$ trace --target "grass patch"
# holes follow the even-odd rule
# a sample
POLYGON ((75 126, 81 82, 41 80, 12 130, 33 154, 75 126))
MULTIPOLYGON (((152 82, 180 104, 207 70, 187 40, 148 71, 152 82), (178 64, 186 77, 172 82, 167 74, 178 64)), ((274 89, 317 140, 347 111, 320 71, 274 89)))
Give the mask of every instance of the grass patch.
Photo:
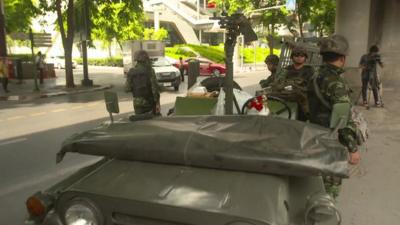
MULTIPOLYGON (((224 63, 225 59, 224 49, 223 45, 218 46, 214 46, 198 45, 189 44, 187 45, 177 45, 173 47, 167 47, 165 51, 166 55, 167 56, 175 59, 179 59, 179 57, 185 58, 190 57, 196 57, 198 53, 198 55, 202 57, 207 58, 215 62, 220 63, 224 63)), ((254 48, 250 47, 246 48, 242 51, 244 58, 244 63, 254 63, 254 48)), ((256 48, 256 62, 263 62, 266 56, 269 55, 269 49, 263 48, 256 48)), ((274 54, 280 55, 280 49, 274 49, 274 54)))

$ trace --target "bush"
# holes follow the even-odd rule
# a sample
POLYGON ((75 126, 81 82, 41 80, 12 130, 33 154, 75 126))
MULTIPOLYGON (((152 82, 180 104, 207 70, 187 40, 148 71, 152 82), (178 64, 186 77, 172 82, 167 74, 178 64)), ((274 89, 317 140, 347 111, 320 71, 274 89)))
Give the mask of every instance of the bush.
MULTIPOLYGON (((173 47, 166 48, 166 55, 173 58, 178 59, 180 57, 185 58, 190 57, 194 57, 198 55, 202 57, 210 59, 212 61, 219 63, 225 63, 225 59, 224 46, 222 45, 217 46, 197 45, 190 44, 186 45, 177 45, 173 47)), ((244 62, 247 63, 254 63, 254 50, 251 46, 247 48, 244 48, 243 52, 244 62)), ((256 62, 263 62, 266 56, 269 55, 269 48, 256 48, 256 62)), ((280 49, 274 49, 274 54, 280 55, 280 49)))
POLYGON ((13 59, 21 59, 23 61, 32 61, 32 55, 30 54, 14 54, 7 56, 13 59))
MULTIPOLYGON (((123 64, 122 57, 114 57, 110 58, 89 58, 88 61, 88 65, 103 66, 124 67, 123 66, 123 64)), ((77 58, 75 59, 79 65, 83 63, 83 59, 81 58, 77 58)))

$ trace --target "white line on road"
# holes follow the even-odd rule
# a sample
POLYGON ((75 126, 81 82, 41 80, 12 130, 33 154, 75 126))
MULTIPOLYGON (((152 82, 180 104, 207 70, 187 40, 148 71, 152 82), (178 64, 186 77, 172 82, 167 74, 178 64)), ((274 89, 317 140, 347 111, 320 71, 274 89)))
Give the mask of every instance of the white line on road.
POLYGON ((99 102, 95 102, 97 103, 92 103, 87 105, 87 107, 91 107, 95 106, 99 104, 99 102))
POLYGON ((76 107, 72 107, 71 110, 82 109, 84 107, 82 106, 74 106, 76 107))
POLYGON ((27 118, 24 116, 13 116, 15 117, 11 117, 7 118, 8 121, 13 120, 22 119, 23 118, 27 118))
POLYGON ((52 110, 53 113, 62 112, 67 110, 63 108, 62 108, 60 109, 52 110))
POLYGON ((28 140, 27 138, 17 138, 19 139, 14 139, 9 141, 1 142, 0 141, 0 146, 3 146, 16 143, 28 140))
POLYGON ((33 113, 29 115, 33 117, 44 115, 47 113, 45 112, 41 112, 37 113, 33 113))

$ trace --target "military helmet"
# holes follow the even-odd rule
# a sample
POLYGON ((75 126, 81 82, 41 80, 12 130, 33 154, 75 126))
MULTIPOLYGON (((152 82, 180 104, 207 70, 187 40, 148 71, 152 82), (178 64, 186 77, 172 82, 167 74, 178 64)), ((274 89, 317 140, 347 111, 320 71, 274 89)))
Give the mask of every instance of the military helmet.
POLYGON ((346 38, 340 35, 333 35, 330 37, 322 39, 319 43, 320 47, 320 52, 321 54, 331 52, 331 53, 335 53, 341 55, 348 55, 349 47, 348 40, 347 42, 346 38))
POLYGON ((279 62, 279 57, 276 55, 273 54, 269 55, 266 57, 264 62, 267 64, 269 63, 273 65, 276 65, 277 66, 279 62))
POLYGON ((294 55, 305 55, 303 56, 308 57, 308 55, 307 51, 303 46, 297 45, 292 49, 291 56, 292 59, 294 55))
POLYGON ((138 62, 150 62, 150 60, 149 56, 147 52, 143 50, 139 50, 141 51, 137 51, 134 55, 134 60, 138 62))

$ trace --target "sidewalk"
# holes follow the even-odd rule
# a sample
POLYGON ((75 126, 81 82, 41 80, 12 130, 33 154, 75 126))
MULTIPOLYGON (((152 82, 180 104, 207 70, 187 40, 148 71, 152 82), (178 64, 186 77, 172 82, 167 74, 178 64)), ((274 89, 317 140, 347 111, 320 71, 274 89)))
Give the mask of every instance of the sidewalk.
POLYGON ((90 92, 108 89, 112 87, 112 85, 94 85, 91 87, 87 87, 81 86, 80 81, 75 81, 76 88, 65 88, 65 76, 59 76, 58 78, 44 79, 44 84, 39 84, 39 79, 38 82, 39 91, 34 91, 35 86, 33 79, 23 80, 23 83, 18 83, 18 80, 9 80, 8 88, 11 92, 5 93, 0 87, 0 101, 31 101, 36 99, 52 97, 64 95, 76 94, 81 93, 90 92))

